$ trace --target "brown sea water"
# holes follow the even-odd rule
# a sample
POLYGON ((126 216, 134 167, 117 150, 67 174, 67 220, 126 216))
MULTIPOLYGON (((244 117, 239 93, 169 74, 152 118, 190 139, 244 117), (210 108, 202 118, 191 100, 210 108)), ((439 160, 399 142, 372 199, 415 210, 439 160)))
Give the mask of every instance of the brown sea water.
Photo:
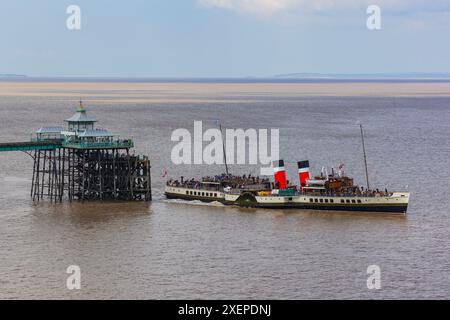
MULTIPOLYGON (((0 153, 0 298, 102 299, 111 298, 159 299, 164 298, 283 298, 287 299, 376 298, 450 298, 450 200, 448 194, 450 182, 450 83, 217 83, 92 83, 0 82, 0 138, 2 142, 28 140, 32 132, 41 126, 60 123, 72 114, 81 95, 89 112, 100 120, 99 125, 125 137, 132 136, 135 141, 135 152, 151 157, 154 201, 150 203, 33 203, 30 198, 32 159, 24 153, 0 153), (332 213, 292 210, 257 210, 165 200, 163 196, 164 179, 161 173, 167 168, 170 177, 215 174, 224 171, 221 166, 174 166, 170 160, 172 130, 179 128, 193 129, 194 119, 213 126, 214 119, 220 119, 225 128, 280 128, 281 157, 285 159, 289 180, 296 181, 296 160, 309 159, 315 173, 323 166, 336 166, 343 161, 347 172, 360 184, 365 182, 358 123, 364 123, 371 184, 376 187, 411 191, 411 201, 406 217, 378 214, 332 213), (81 266, 82 289, 71 291, 66 288, 66 268, 70 265, 81 266), (381 290, 369 290, 366 285, 368 266, 374 264, 381 267, 381 290)), ((232 171, 240 174, 259 171, 257 166, 231 166, 232 171)))

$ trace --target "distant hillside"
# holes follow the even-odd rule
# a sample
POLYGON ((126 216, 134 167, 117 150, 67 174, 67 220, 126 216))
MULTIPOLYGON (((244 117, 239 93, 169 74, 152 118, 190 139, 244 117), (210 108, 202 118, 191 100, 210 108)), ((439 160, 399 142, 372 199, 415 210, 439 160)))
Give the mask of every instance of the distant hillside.
POLYGON ((0 72, 0 78, 23 78, 27 77, 26 75, 14 74, 1 74, 0 72))
POLYGON ((274 76, 274 78, 281 79, 450 79, 450 73, 389 73, 367 74, 347 74, 307 73, 289 73, 287 74, 279 74, 274 76))

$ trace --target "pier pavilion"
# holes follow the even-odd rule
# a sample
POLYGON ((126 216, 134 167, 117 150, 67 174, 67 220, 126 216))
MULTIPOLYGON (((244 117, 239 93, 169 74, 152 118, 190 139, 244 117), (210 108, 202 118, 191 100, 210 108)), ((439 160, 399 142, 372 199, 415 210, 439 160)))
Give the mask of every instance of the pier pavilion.
POLYGON ((0 151, 24 151, 34 159, 31 192, 32 199, 38 201, 46 197, 54 201, 61 201, 66 197, 70 200, 136 200, 151 201, 151 185, 150 162, 147 156, 132 155, 129 150, 134 147, 133 139, 122 139, 105 129, 94 128, 97 120, 89 116, 81 101, 73 116, 65 120, 67 124, 66 129, 62 126, 43 127, 37 130, 34 137, 29 142, 0 143, 0 151))

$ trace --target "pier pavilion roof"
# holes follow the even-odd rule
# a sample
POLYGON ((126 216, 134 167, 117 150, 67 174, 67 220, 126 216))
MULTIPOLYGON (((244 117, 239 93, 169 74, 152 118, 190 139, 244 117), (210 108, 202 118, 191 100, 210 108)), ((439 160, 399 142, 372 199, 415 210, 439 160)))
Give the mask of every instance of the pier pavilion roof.
POLYGON ((35 132, 38 134, 56 134, 60 133, 65 130, 64 129, 62 126, 56 126, 52 127, 42 127, 38 130, 35 132))
POLYGON ((97 122, 97 120, 87 115, 86 109, 84 107, 82 103, 82 101, 80 101, 80 104, 74 115, 70 118, 65 120, 66 122, 73 123, 92 123, 97 122))
POLYGON ((97 129, 93 130, 86 130, 78 134, 78 137, 113 137, 114 135, 107 130, 105 129, 97 129))

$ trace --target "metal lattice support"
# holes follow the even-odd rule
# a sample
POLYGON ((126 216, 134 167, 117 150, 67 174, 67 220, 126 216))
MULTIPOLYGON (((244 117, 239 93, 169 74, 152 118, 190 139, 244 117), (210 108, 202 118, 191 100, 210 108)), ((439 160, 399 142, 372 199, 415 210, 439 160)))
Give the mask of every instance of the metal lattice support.
POLYGON ((33 156, 34 162, 31 193, 32 199, 38 201, 46 197, 53 201, 62 201, 65 196, 71 201, 76 200, 119 200, 152 201, 151 188, 150 162, 148 157, 130 155, 129 149, 85 149, 61 148, 56 150, 36 150, 33 156))
POLYGON ((61 149, 55 149, 53 150, 36 150, 33 155, 34 161, 32 181, 31 194, 33 200, 41 200, 46 197, 53 201, 61 200, 63 195, 63 190, 61 187, 63 183, 62 178, 61 157, 61 149))

